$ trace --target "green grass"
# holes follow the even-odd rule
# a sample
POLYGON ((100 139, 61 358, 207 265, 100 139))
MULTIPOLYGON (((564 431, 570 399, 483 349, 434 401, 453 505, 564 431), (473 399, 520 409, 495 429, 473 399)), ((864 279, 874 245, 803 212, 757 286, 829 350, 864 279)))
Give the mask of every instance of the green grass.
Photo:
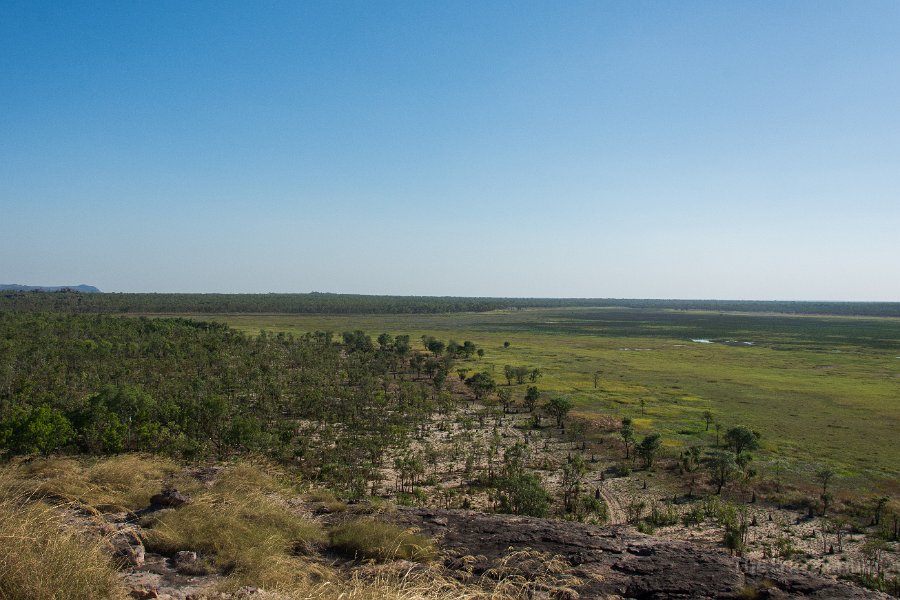
MULTIPOLYGON (((704 431, 703 412, 710 409, 725 427, 743 423, 763 433, 758 468, 811 479, 817 465, 827 463, 839 469, 842 487, 865 491, 877 489, 894 493, 900 491, 900 446, 893 441, 900 426, 900 319, 743 314, 685 311, 574 308, 429 315, 224 315, 215 317, 251 334, 263 329, 301 334, 308 331, 362 329, 374 337, 382 331, 411 334, 414 347, 421 349, 418 338, 425 333, 442 339, 471 340, 486 350, 485 358, 464 365, 473 370, 486 369, 502 382, 504 364, 538 366, 545 374, 538 384, 541 390, 571 394, 578 414, 632 416, 640 434, 653 430, 662 431, 668 447, 710 443, 715 433, 704 431), (692 338, 751 341, 751 347, 693 343, 692 338), (593 372, 602 372, 598 389, 593 388, 593 372), (646 415, 641 416, 640 399, 644 399, 646 415)), ((516 399, 523 395, 525 386, 514 386, 516 399)))

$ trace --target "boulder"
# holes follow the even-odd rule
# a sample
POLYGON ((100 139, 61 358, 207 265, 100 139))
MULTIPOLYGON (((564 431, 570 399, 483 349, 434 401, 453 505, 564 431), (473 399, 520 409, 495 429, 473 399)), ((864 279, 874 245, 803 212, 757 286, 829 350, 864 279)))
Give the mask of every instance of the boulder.
POLYGON ((175 489, 165 489, 162 492, 151 497, 150 502, 155 507, 167 507, 176 508, 189 503, 192 501, 190 496, 182 493, 175 489))

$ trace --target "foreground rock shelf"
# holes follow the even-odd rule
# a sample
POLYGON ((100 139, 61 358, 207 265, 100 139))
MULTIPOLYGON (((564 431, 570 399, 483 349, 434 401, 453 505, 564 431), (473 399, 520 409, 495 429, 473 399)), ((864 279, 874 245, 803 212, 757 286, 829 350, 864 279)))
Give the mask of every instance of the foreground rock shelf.
POLYGON ((446 555, 445 566, 461 578, 483 574, 495 567, 512 550, 530 549, 562 557, 571 565, 573 573, 582 583, 573 587, 579 598, 599 598, 614 597, 657 600, 689 598, 814 598, 834 600, 890 597, 848 583, 788 568, 769 562, 738 558, 688 542, 665 540, 641 534, 626 526, 598 527, 579 523, 451 510, 406 509, 393 516, 397 523, 418 528, 435 539, 446 555))

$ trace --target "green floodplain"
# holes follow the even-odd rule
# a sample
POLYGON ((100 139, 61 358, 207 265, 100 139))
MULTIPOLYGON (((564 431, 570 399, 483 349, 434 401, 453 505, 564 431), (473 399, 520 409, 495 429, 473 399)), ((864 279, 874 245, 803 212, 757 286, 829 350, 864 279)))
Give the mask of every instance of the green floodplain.
MULTIPOLYGON (((703 413, 710 410, 723 429, 742 423, 761 433, 761 449, 756 458, 758 470, 799 482, 812 482, 816 469, 827 464, 839 472, 843 488, 861 492, 900 493, 900 319, 651 309, 566 307, 448 314, 237 315, 200 315, 196 318, 220 321, 253 335, 262 330, 300 334, 307 332, 361 330, 374 337, 382 332, 410 335, 414 341, 424 334, 459 342, 470 340, 486 352, 458 366, 473 373, 484 369, 505 385, 504 367, 524 365, 542 370, 537 384, 542 392, 567 394, 575 403, 574 414, 597 421, 599 429, 607 416, 632 417, 639 433, 662 432, 665 445, 675 450, 715 440, 715 424, 707 429, 703 413)), ((522 398, 527 384, 513 384, 514 398, 522 398)))

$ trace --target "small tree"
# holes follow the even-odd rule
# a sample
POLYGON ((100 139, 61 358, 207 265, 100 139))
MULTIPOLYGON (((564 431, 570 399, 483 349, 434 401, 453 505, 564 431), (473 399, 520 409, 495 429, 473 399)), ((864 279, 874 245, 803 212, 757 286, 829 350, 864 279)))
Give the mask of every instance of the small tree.
POLYGON ((759 448, 759 442, 760 434, 752 430, 745 426, 738 426, 728 429, 725 435, 726 442, 729 447, 733 449, 735 456, 739 455, 744 451, 753 450, 759 448))
POLYGON ((476 400, 481 400, 489 394, 493 392, 496 387, 496 384, 490 374, 485 372, 480 372, 466 379, 465 383, 474 393, 476 400))
POLYGON ((619 432, 622 438, 625 449, 626 459, 630 457, 630 447, 634 440, 635 433, 632 421, 629 417, 623 417, 619 432))
POLYGON ((659 433, 653 433, 645 436, 636 449, 637 454, 643 459, 645 468, 649 469, 652 467, 653 461, 661 445, 661 437, 659 433))
POLYGON ((28 454, 39 453, 47 455, 67 444, 75 436, 70 421, 59 411, 44 405, 27 409, 20 406, 13 410, 11 415, 0 423, 0 445, 4 446, 14 454, 28 454))
POLYGON ((383 333, 378 336, 377 341, 378 341, 380 350, 386 351, 392 348, 394 342, 393 337, 387 333, 383 333))
POLYGON ((504 365, 504 376, 507 381, 507 385, 511 385, 513 380, 516 375, 516 371, 514 366, 508 365, 504 365))
POLYGON ((721 493, 722 488, 738 474, 739 470, 733 454, 725 451, 716 451, 711 456, 708 463, 713 483, 717 485, 716 495, 721 493))
POLYGON ((500 388, 497 393, 500 404, 501 403, 504 413, 508 413, 510 408, 512 393, 509 388, 500 388))
POLYGON ((530 371, 528 367, 523 366, 519 366, 514 369, 515 376, 517 384, 522 384, 525 382, 525 378, 529 375, 530 371))
POLYGON ((524 399, 524 404, 526 408, 529 412, 534 412, 534 410, 540 397, 540 394, 536 386, 529 386, 526 391, 524 399))
POLYGON ((427 344, 427 348, 432 354, 436 356, 440 356, 444 352, 445 348, 445 344, 442 342, 433 338, 429 339, 427 344))
POLYGON ((537 368, 532 368, 529 374, 529 379, 531 383, 535 383, 542 375, 541 369, 537 368))
POLYGON ((816 473, 816 478, 821 482, 822 486, 822 495, 824 496, 828 491, 828 485, 837 473, 829 467, 824 467, 819 469, 816 473))
POLYGON ((714 416, 712 412, 707 410, 702 414, 705 422, 705 431, 708 431, 710 426, 714 420, 714 416))
POLYGON ((544 408, 548 414, 555 418, 558 427, 563 427, 563 421, 573 406, 572 402, 564 396, 560 395, 554 395, 544 406, 544 408))
POLYGON ((577 500, 580 495, 584 477, 586 473, 587 469, 584 459, 580 454, 576 454, 563 466, 561 483, 563 494, 564 508, 566 512, 574 512, 577 508, 577 500))

